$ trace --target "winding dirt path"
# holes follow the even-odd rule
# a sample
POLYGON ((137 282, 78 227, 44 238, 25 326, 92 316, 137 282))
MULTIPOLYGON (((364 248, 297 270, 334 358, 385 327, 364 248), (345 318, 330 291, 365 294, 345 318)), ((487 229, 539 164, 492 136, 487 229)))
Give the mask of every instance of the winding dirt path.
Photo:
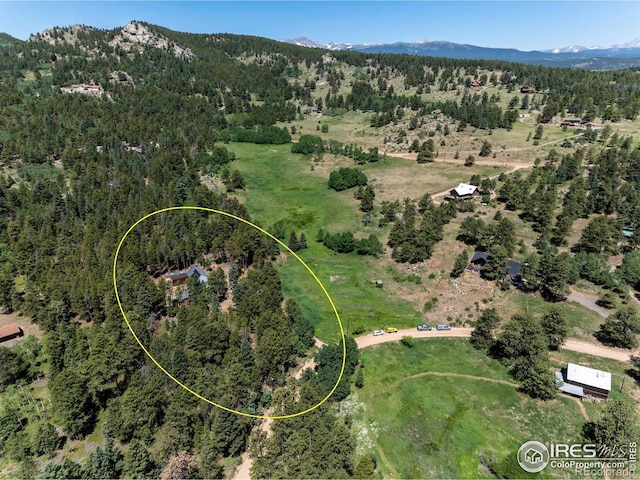
MULTIPOLYGON (((241 455, 241 463, 235 471, 231 479, 234 480, 250 480, 250 470, 252 465, 252 461, 247 450, 241 455)), ((307 358, 293 375, 295 379, 300 379, 303 371, 308 368, 314 369, 316 364, 314 358, 311 356, 307 358)), ((269 435, 271 425, 273 421, 272 417, 263 420, 258 427, 268 435, 269 435)), ((327 344, 316 337, 315 340, 315 346, 319 349, 327 344)))
MULTIPOLYGON (((539 149, 546 146, 558 143, 563 142, 569 139, 581 136, 583 134, 580 133, 554 140, 534 146, 520 147, 514 147, 499 151, 499 153, 515 153, 530 150, 539 149)), ((452 159, 455 152, 442 151, 443 158, 447 158, 446 162, 439 158, 435 159, 436 162, 451 163, 457 163, 464 164, 465 159, 452 159)), ((383 153, 390 157, 401 158, 415 160, 417 159, 417 153, 384 152, 383 153)), ((493 161, 496 163, 489 163, 489 160, 476 160, 475 164, 482 165, 488 165, 497 164, 502 165, 507 162, 502 161, 493 161)), ((461 156, 465 154, 477 154, 478 150, 458 150, 459 155, 461 156)), ((527 164, 528 167, 533 166, 532 162, 527 164)))

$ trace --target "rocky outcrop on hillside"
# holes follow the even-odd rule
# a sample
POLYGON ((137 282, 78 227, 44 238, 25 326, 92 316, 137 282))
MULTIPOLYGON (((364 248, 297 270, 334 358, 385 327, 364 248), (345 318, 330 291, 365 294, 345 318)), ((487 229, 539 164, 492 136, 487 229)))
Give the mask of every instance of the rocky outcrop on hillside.
POLYGON ((44 41, 52 45, 68 43, 72 44, 79 40, 79 36, 95 31, 95 28, 80 24, 76 24, 65 28, 56 27, 49 29, 47 29, 40 33, 33 34, 29 37, 28 41, 32 42, 37 41, 44 41))
POLYGON ((108 43, 114 47, 118 46, 127 50, 129 50, 136 45, 143 46, 149 46, 172 51, 175 56, 179 58, 193 58, 195 54, 188 48, 184 48, 174 43, 165 37, 154 33, 146 26, 140 23, 132 21, 128 23, 114 39, 108 43))

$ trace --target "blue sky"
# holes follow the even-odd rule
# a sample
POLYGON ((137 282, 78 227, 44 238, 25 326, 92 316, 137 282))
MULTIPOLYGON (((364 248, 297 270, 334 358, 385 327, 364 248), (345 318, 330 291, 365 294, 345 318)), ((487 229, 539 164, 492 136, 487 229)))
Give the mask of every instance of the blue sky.
POLYGON ((258 35, 278 40, 306 36, 314 40, 359 43, 368 42, 385 43, 397 41, 442 40, 491 47, 507 47, 527 50, 563 47, 571 44, 608 46, 612 44, 622 44, 640 37, 640 1, 568 1, 558 2, 546 1, 526 2, 504 1, 493 2, 433 1, 269 1, 161 1, 129 2, 107 1, 25 1, 13 2, 0 0, 0 31, 25 40, 31 34, 53 26, 65 26, 78 23, 109 29, 122 26, 132 19, 142 20, 176 30, 198 33, 232 33, 258 35))

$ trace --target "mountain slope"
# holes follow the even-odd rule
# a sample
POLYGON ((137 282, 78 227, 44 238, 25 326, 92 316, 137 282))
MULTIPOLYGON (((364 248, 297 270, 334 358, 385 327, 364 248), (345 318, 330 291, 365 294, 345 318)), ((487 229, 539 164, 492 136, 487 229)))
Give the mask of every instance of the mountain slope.
POLYGON ((0 45, 6 45, 11 44, 20 43, 23 41, 21 40, 16 38, 6 33, 2 32, 0 32, 0 45))

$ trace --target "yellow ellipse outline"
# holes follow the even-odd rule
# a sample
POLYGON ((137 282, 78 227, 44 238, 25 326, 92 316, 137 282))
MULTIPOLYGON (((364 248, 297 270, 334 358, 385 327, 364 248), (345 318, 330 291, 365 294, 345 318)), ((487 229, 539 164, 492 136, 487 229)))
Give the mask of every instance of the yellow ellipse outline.
POLYGON ((134 223, 125 233, 118 244, 113 261, 113 283, 117 302, 123 317, 129 329, 137 342, 145 353, 167 376, 184 389, 198 398, 212 405, 229 412, 248 417, 260 419, 283 419, 296 417, 311 412, 326 402, 336 389, 343 376, 346 360, 346 341, 343 326, 335 304, 321 281, 304 261, 285 244, 269 232, 254 224, 242 218, 229 213, 205 207, 193 206, 180 206, 160 209, 146 215, 134 223), (142 343, 134 331, 125 313, 118 293, 117 282, 117 262, 120 250, 127 236, 138 224, 155 215, 165 212, 177 210, 197 210, 224 215, 249 225, 273 239, 290 253, 303 265, 316 281, 326 296, 337 318, 341 334, 343 346, 343 358, 340 373, 335 384, 327 396, 316 405, 298 413, 276 416, 256 415, 234 410, 214 402, 204 397, 183 384, 164 368, 151 354, 142 343))

